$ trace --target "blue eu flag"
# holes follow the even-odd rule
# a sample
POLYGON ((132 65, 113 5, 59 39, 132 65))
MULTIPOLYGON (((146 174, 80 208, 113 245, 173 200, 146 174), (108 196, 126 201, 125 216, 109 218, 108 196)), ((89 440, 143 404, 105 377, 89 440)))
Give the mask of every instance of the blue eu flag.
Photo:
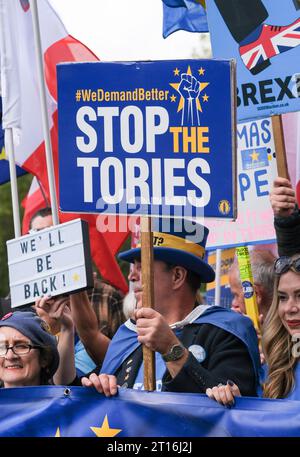
POLYGON ((268 153, 267 148, 263 147, 261 148, 243 150, 241 151, 242 161, 242 166, 243 170, 248 170, 258 168, 264 168, 269 166, 269 164, 268 153))
POLYGON ((208 32, 208 26, 205 5, 205 0, 163 0, 163 37, 165 38, 177 30, 183 30, 191 32, 208 32))
MULTIPOLYGON (((2 128, 2 113, 0 113, 0 167, 0 185, 6 183, 10 181, 9 163, 6 159, 5 151, 4 146, 4 132, 2 128)), ((17 175, 18 177, 23 175, 27 173, 27 172, 18 166, 16 167, 17 175)), ((0 110, 2 106, 2 100, 0 96, 0 110)))
POLYGON ((161 392, 146 392, 129 389, 119 389, 118 395, 108 398, 96 392, 95 388, 52 386, 37 386, 39 387, 0 388, 0 437, 100 437, 104 438, 143 437, 285 437, 300 437, 300 416, 299 401, 262 399, 246 397, 236 398, 234 407, 227 409, 204 395, 161 392))

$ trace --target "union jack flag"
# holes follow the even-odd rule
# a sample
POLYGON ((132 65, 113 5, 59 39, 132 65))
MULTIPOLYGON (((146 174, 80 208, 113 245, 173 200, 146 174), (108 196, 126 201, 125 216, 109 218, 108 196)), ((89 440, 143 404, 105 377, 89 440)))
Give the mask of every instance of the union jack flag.
POLYGON ((269 59, 277 55, 287 51, 299 45, 300 43, 300 17, 294 22, 287 26, 273 26, 265 24, 263 26, 259 37, 254 41, 240 47, 240 54, 243 61, 247 68, 254 74, 256 74, 265 69, 270 63, 269 59))

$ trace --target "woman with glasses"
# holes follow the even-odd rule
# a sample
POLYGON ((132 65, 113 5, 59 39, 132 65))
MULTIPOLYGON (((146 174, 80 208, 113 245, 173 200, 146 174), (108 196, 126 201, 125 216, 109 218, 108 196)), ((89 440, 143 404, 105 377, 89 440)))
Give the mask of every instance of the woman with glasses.
MULTIPOLYGON (((300 400, 300 290, 300 253, 290 257, 280 257, 275 261, 274 268, 275 279, 273 300, 263 326, 262 344, 267 366, 266 379, 262 386, 263 391, 262 396, 266 398, 279 399, 300 400)), ((229 380, 226 385, 219 385, 206 390, 207 395, 213 399, 224 405, 232 405, 234 402, 234 396, 240 396, 239 388, 233 382, 229 380)))
POLYGON ((58 367, 59 363, 59 356, 56 345, 56 340, 54 336, 50 334, 48 325, 34 313, 29 311, 23 312, 17 311, 8 314, 0 320, 0 379, 3 387, 35 386, 47 384, 51 383, 52 378, 58 367))

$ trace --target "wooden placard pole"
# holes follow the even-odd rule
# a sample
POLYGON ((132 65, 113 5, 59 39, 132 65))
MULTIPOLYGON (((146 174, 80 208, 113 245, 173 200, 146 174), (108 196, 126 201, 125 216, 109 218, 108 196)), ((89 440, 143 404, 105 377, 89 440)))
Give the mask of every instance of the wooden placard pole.
POLYGON ((271 117, 272 121, 273 136, 274 140, 276 155, 277 168, 278 172, 278 176, 289 179, 288 167, 287 166, 286 152, 284 138, 282 119, 281 115, 275 115, 271 117))
MULTIPOLYGON (((153 236, 151 224, 151 218, 145 216, 141 218, 141 253, 142 275, 142 283, 143 287, 142 298, 143 307, 154 308, 154 286, 153 263, 153 236)), ((154 391, 156 388, 155 363, 155 352, 143 345, 144 380, 144 386, 146 391, 154 391)))

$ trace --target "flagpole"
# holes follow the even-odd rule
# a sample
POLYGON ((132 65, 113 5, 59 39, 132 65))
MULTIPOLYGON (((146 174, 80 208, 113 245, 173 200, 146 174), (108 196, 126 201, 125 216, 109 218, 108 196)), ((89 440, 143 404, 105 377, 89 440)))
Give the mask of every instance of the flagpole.
POLYGON ((50 135, 49 123, 47 107, 46 90, 44 76, 43 53, 42 54, 41 38, 39 26, 37 3, 37 0, 30 0, 30 4, 32 15, 34 36, 38 73, 38 77, 41 100, 42 122, 45 141, 46 160, 48 176, 52 216, 54 225, 58 225, 59 223, 57 202, 56 195, 52 149, 50 135))
MULTIPOLYGON (((20 214, 19 205, 18 190, 16 169, 14 148, 13 137, 13 131, 11 127, 7 126, 6 129, 4 126, 4 132, 5 150, 9 160, 10 180, 11 194, 12 202, 13 218, 15 239, 16 238, 21 236, 20 214)), ((1 82, 2 98, 7 97, 7 87, 5 83, 2 78, 2 71, 4 67, 6 71, 10 66, 7 57, 6 49, 7 45, 4 29, 5 14, 6 10, 5 10, 3 2, 1 2, 0 7, 1 8, 0 15, 0 26, 1 44, 2 42, 1 51, 1 82)))
POLYGON ((13 215, 14 229, 15 239, 21 236, 20 214, 19 207, 18 189, 17 184, 17 179, 15 159, 14 151, 13 136, 12 128, 6 128, 5 131, 5 149, 9 159, 10 181, 11 191, 12 205, 13 215))
POLYGON ((221 303, 221 267, 222 253, 222 249, 216 249, 216 266, 215 289, 215 305, 220 305, 221 303))
POLYGON ((48 208, 49 204, 48 198, 47 198, 41 182, 40 181, 36 175, 35 177, 36 179, 38 184, 43 197, 46 205, 48 208))

